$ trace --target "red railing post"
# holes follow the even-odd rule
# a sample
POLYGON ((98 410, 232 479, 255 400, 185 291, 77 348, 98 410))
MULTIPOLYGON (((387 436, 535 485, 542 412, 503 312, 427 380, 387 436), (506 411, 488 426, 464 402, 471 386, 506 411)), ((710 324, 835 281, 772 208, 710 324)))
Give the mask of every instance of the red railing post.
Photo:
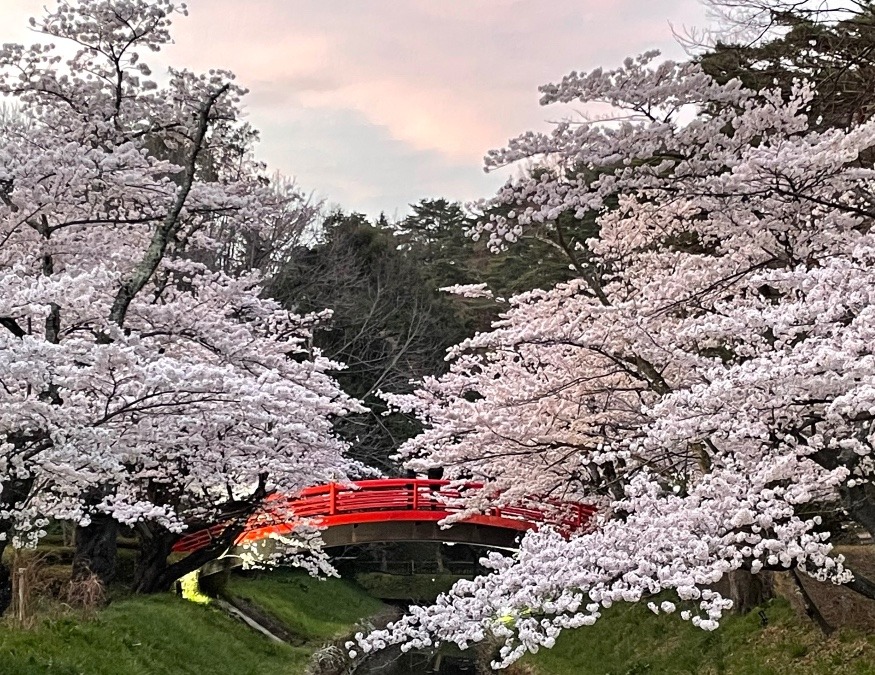
POLYGON ((419 494, 418 483, 414 481, 410 485, 413 491, 412 504, 412 510, 417 511, 419 508, 419 494))
POLYGON ((336 515, 337 511, 337 485, 335 482, 331 482, 329 486, 329 515, 336 515))

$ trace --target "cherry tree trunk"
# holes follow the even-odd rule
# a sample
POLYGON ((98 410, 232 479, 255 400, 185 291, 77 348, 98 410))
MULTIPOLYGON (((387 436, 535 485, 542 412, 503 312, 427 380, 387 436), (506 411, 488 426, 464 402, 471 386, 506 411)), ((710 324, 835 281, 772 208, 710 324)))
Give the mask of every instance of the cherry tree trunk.
MULTIPOLYGON (((8 565, 2 562, 3 555, 10 542, 13 531, 13 523, 9 520, 2 520, 0 524, 0 615, 4 614, 12 602, 12 571, 8 565)), ((2 509, 8 512, 13 512, 21 506, 27 498, 33 485, 34 478, 18 480, 10 480, 0 483, 0 493, 3 497, 2 509)))
POLYGON ((744 614, 774 597, 773 580, 768 572, 753 574, 746 570, 738 569, 727 574, 728 596, 733 602, 733 610, 738 613, 744 614))
POLYGON ((148 528, 140 528, 140 554, 137 562, 133 590, 138 593, 152 593, 165 591, 169 589, 175 579, 168 577, 168 557, 172 551, 172 547, 178 536, 168 531, 150 531, 144 536, 144 531, 148 528))
POLYGON ((119 528, 118 522, 110 516, 104 515, 95 515, 88 526, 77 526, 76 533, 75 551, 73 562, 73 579, 80 580, 95 575, 104 586, 114 580, 116 571, 117 543, 119 528))
POLYGON ((136 570, 133 590, 138 593, 153 593, 168 591, 176 580, 200 568, 222 555, 233 543, 245 526, 246 518, 241 518, 235 523, 226 528, 220 535, 216 536, 211 544, 190 553, 180 560, 169 564, 168 559, 173 547, 180 535, 168 530, 158 523, 140 523, 137 527, 140 543, 140 554, 136 570))
MULTIPOLYGON (((11 604, 12 598, 12 579, 10 567, 4 563, 0 562, 0 613, 0 617, 4 614, 11 604)), ((7 546, 7 540, 0 540, 0 561, 7 546)))
POLYGON ((852 518, 868 532, 875 539, 875 488, 868 483, 851 487, 843 487, 840 491, 845 507, 852 518))

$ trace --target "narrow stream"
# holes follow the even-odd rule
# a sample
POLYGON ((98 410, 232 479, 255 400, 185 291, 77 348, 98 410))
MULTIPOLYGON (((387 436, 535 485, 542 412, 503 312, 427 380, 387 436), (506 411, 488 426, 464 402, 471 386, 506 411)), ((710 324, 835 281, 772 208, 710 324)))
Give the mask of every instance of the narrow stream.
MULTIPOLYGON (((402 652, 399 644, 371 654, 357 665, 353 675, 410 675, 414 673, 418 675, 478 675, 494 672, 489 669, 485 670, 478 669, 474 649, 463 651, 453 644, 443 645, 438 651, 416 651, 402 652)), ((410 603, 384 598, 382 600, 396 607, 399 616, 407 612, 410 603)))
POLYGON ((461 652, 451 654, 441 652, 437 653, 411 652, 403 653, 397 646, 376 653, 358 665, 355 671, 355 675, 410 675, 414 673, 425 675, 477 675, 478 671, 474 659, 461 652))

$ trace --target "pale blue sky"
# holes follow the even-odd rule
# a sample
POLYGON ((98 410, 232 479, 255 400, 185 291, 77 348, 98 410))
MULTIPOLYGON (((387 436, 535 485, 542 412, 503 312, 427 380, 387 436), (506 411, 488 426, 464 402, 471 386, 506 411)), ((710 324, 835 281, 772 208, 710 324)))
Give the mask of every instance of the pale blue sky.
MULTIPOLYGON (((159 57, 160 62, 202 70, 214 67, 231 68, 252 92, 247 102, 251 122, 263 132, 258 155, 279 171, 296 177, 301 187, 349 210, 404 215, 408 204, 426 196, 465 200, 491 195, 504 178, 483 173, 481 158, 488 151, 527 129, 544 129, 562 113, 538 106, 538 85, 560 79, 567 71, 616 66, 626 56, 655 47, 674 57, 683 54, 672 38, 670 25, 704 26, 704 11, 696 0, 187 0, 191 16, 179 19, 174 32, 177 44, 159 57)), ((0 0, 0 42, 28 40, 27 19, 53 0, 0 0)))

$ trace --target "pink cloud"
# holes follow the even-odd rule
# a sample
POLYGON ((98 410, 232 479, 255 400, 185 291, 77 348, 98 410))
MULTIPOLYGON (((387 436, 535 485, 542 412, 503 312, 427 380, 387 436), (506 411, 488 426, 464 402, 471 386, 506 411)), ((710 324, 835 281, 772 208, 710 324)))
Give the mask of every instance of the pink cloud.
POLYGON ((243 83, 252 82, 272 90, 258 94, 258 103, 284 99, 286 105, 357 110, 374 124, 386 127, 393 136, 417 149, 438 151, 453 160, 478 161, 487 149, 532 126, 543 127, 545 118, 557 115, 538 109, 536 88, 540 83, 560 78, 567 70, 593 67, 656 46, 673 46, 668 20, 693 22, 702 12, 694 0, 649 3, 646 14, 639 0, 554 0, 549 3, 520 0, 404 0, 335 1, 331 2, 276 0, 190 0, 191 17, 178 25, 178 46, 172 49, 173 58, 203 68, 220 63, 237 71, 243 83))
MULTIPOLYGON (((253 124, 266 129, 264 146, 289 147, 279 137, 293 125, 309 124, 320 115, 355 120, 379 130, 379 137, 406 145, 412 153, 426 153, 431 160, 477 168, 484 153, 526 129, 543 128, 562 113, 538 107, 537 85, 561 78, 568 70, 616 65, 623 57, 655 46, 681 52, 673 43, 668 22, 704 25, 704 12, 695 0, 549 0, 209 0, 188 0, 190 17, 178 21, 175 32, 177 42, 160 57, 164 62, 200 70, 216 67, 230 68, 253 93, 247 102, 253 124)), ((1 0, 0 25, 4 26, 0 41, 26 39, 26 16, 39 12, 44 0, 1 0)), ((296 174, 306 183, 308 155, 289 152, 279 160, 281 170, 296 174)), ((393 151, 387 150, 386 158, 374 157, 373 162, 388 161, 393 151)))

